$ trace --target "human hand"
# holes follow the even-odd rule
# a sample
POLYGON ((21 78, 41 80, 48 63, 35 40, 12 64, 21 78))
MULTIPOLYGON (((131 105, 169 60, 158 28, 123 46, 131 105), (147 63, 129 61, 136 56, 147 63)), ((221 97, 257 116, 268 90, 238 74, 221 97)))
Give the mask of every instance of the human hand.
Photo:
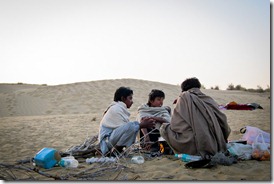
POLYGON ((155 121, 157 124, 157 122, 163 124, 161 123, 166 123, 166 120, 164 118, 158 117, 144 117, 141 119, 149 119, 151 121, 155 121))
POLYGON ((153 118, 147 117, 145 117, 141 119, 140 125, 140 129, 145 128, 154 128, 155 126, 155 120, 153 118))

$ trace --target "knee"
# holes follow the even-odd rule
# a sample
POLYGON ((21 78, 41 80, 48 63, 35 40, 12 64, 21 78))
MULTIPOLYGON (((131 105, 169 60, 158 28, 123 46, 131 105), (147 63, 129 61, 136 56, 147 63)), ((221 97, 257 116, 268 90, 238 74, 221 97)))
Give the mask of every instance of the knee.
POLYGON ((128 124, 127 131, 130 132, 134 133, 139 131, 139 123, 136 121, 132 122, 129 122, 128 124))

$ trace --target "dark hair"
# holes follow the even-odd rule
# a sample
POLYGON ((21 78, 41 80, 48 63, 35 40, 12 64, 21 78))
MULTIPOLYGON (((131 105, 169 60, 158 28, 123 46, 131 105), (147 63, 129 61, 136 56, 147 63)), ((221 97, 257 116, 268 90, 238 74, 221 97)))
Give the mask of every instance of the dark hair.
POLYGON ((165 93, 163 91, 155 89, 154 90, 153 88, 149 94, 148 105, 150 106, 151 105, 150 102, 151 101, 155 100, 156 97, 161 97, 165 98, 165 93))
POLYGON ((129 87, 125 87, 121 86, 123 87, 118 88, 115 93, 114 96, 114 101, 119 102, 117 101, 122 101, 122 97, 127 98, 127 96, 133 95, 133 89, 132 91, 129 87))
POLYGON ((192 88, 200 88, 201 86, 200 82, 199 81, 196 77, 192 77, 194 78, 189 78, 182 82, 181 86, 182 92, 186 91, 192 88))

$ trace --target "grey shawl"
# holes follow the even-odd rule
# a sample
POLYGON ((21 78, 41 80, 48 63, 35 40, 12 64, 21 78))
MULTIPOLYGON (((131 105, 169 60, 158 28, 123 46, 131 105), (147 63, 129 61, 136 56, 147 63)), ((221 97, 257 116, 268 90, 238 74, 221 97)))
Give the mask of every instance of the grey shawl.
POLYGON ((165 106, 159 107, 151 107, 146 104, 144 104, 138 107, 137 121, 140 122, 140 120, 144 117, 159 117, 165 119, 167 123, 170 123, 171 119, 171 116, 168 111, 166 107, 165 106))
POLYGON ((193 88, 185 92, 182 92, 179 97, 175 108, 173 112, 172 118, 170 124, 162 124, 160 131, 161 135, 168 143, 173 149, 175 153, 185 153, 195 155, 200 155, 203 157, 207 154, 213 155, 218 152, 226 150, 226 141, 231 131, 227 121, 226 115, 219 110, 218 105, 212 98, 204 94, 197 88, 193 88))

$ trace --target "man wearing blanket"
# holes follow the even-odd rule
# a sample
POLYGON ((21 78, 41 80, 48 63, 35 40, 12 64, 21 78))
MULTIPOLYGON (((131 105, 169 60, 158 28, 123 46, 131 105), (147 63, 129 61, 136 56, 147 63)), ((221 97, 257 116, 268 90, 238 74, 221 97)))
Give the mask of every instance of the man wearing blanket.
POLYGON ((200 89, 201 85, 197 78, 190 78, 181 83, 181 87, 182 91, 180 95, 177 100, 172 116, 170 124, 163 123, 160 129, 160 135, 164 138, 175 153, 183 153, 202 156, 204 159, 206 155, 214 155, 218 152, 222 151, 222 152, 226 151, 226 147, 227 139, 231 131, 227 121, 226 115, 219 110, 218 105, 212 98, 202 93, 200 89))
POLYGON ((109 105, 105 111, 102 119, 100 123, 99 134, 100 147, 101 151, 104 156, 114 155, 120 154, 123 150, 124 147, 129 147, 135 142, 137 134, 141 128, 151 128, 155 126, 155 123, 151 120, 146 119, 140 123, 136 121, 130 122, 129 117, 130 119, 130 112, 127 110, 133 105, 133 92, 130 88, 126 87, 119 87, 115 92, 114 97, 114 101, 109 105))
MULTIPOLYGON (((171 117, 171 111, 170 107, 166 106, 163 106, 163 102, 165 98, 165 93, 162 91, 157 89, 153 89, 149 94, 148 102, 138 107, 137 122, 142 122, 144 118, 149 118, 155 122, 164 123, 170 123, 171 117)), ((158 152, 160 149, 158 142, 158 140, 160 136, 159 130, 155 128, 142 128, 140 132, 140 143, 141 147, 152 152, 158 152)))

